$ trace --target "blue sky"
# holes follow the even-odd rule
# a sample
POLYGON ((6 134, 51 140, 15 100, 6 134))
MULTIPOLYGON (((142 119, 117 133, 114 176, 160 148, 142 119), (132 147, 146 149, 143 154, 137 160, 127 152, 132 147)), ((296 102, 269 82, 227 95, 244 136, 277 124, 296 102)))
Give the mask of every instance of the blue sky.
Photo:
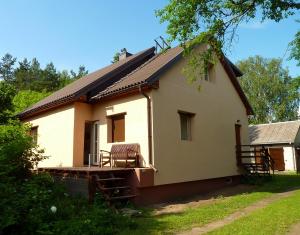
MULTIPOLYGON (((1 0, 0 13, 0 26, 2 30, 0 36, 0 57, 8 52, 19 59, 26 57, 30 59, 36 57, 43 66, 51 60, 58 69, 76 69, 81 65, 85 65, 90 72, 109 64, 115 52, 125 47, 130 52, 136 52, 155 45, 153 39, 161 35, 166 37, 166 24, 160 24, 159 19, 155 17, 154 10, 159 9, 168 4, 166 0, 149 1, 144 0, 112 1, 80 0, 73 1, 69 0, 8 0, 10 1, 1 0)), ((299 29, 300 24, 295 22, 296 16, 278 23, 268 21, 262 24, 255 20, 247 24, 243 24, 238 31, 238 36, 231 49, 227 54, 233 62, 255 55, 259 55, 269 58, 284 58, 284 66, 289 68, 291 75, 300 75, 300 70, 295 61, 287 61, 287 56, 284 57, 287 46, 299 29)))

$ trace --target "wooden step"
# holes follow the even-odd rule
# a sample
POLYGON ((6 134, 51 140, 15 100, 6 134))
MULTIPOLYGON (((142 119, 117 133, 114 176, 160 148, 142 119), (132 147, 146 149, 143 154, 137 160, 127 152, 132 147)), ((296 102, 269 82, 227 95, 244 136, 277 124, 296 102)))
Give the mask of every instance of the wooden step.
POLYGON ((126 195, 122 196, 111 197, 107 200, 121 200, 128 199, 136 197, 136 195, 126 195))
POLYGON ((241 155, 240 158, 251 158, 249 159, 254 158, 252 159, 257 158, 262 158, 260 159, 267 158, 265 156, 255 155, 241 155))
POLYGON ((99 182, 104 181, 112 181, 125 180, 125 178, 117 177, 114 177, 110 178, 99 178, 95 181, 101 181, 99 182))
POLYGON ((130 189, 130 186, 123 186, 109 187, 102 187, 100 186, 99 188, 104 191, 114 190, 119 189, 130 189))
POLYGON ((241 150, 243 151, 238 150, 235 152, 242 153, 263 153, 261 151, 249 150, 241 150))

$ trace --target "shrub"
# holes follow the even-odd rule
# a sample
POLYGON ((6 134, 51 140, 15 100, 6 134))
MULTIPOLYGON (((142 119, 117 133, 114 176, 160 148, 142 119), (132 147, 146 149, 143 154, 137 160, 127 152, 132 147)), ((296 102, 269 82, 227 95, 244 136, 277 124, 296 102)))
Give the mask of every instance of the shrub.
POLYGON ((55 183, 52 177, 48 174, 44 173, 36 174, 32 171, 37 163, 44 158, 41 151, 33 143, 32 139, 27 133, 28 127, 17 123, 12 123, 5 126, 0 126, 0 228, 0 234, 116 234, 123 230, 124 227, 136 226, 128 217, 125 217, 108 208, 98 194, 95 204, 89 206, 87 199, 78 197, 70 197, 66 192, 62 185, 55 183))

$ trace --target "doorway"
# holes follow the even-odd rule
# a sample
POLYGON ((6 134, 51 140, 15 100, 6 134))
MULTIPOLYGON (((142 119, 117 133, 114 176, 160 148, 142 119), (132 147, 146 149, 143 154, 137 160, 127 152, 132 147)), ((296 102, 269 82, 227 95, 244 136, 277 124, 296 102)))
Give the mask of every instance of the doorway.
POLYGON ((284 153, 284 151, 282 147, 280 148, 269 148, 269 153, 271 157, 274 161, 274 170, 283 171, 285 170, 284 153))
POLYGON ((99 163, 99 123, 100 122, 97 121, 93 122, 86 122, 85 124, 84 143, 84 165, 98 165, 99 163))
POLYGON ((237 163, 239 166, 242 162, 241 161, 241 156, 240 158, 241 152, 241 125, 239 124, 235 124, 235 131, 236 147, 236 153, 237 163))

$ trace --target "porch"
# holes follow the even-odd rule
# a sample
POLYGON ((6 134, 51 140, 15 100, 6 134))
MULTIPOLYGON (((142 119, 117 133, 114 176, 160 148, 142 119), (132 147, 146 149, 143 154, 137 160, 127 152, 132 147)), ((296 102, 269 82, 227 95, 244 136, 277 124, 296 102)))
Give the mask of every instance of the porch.
POLYGON ((139 194, 139 188, 153 186, 154 184, 154 170, 151 168, 113 167, 86 166, 82 167, 44 167, 38 168, 38 172, 47 172, 51 174, 57 182, 63 183, 71 195, 80 195, 86 197, 91 202, 93 203, 96 192, 100 192, 108 203, 112 204, 117 201, 127 201, 129 200, 134 201, 139 194))
POLYGON ((268 150, 264 146, 260 145, 236 145, 236 152, 237 166, 240 167, 245 171, 244 176, 247 178, 254 176, 270 176, 272 171, 274 175, 274 161, 268 150))

